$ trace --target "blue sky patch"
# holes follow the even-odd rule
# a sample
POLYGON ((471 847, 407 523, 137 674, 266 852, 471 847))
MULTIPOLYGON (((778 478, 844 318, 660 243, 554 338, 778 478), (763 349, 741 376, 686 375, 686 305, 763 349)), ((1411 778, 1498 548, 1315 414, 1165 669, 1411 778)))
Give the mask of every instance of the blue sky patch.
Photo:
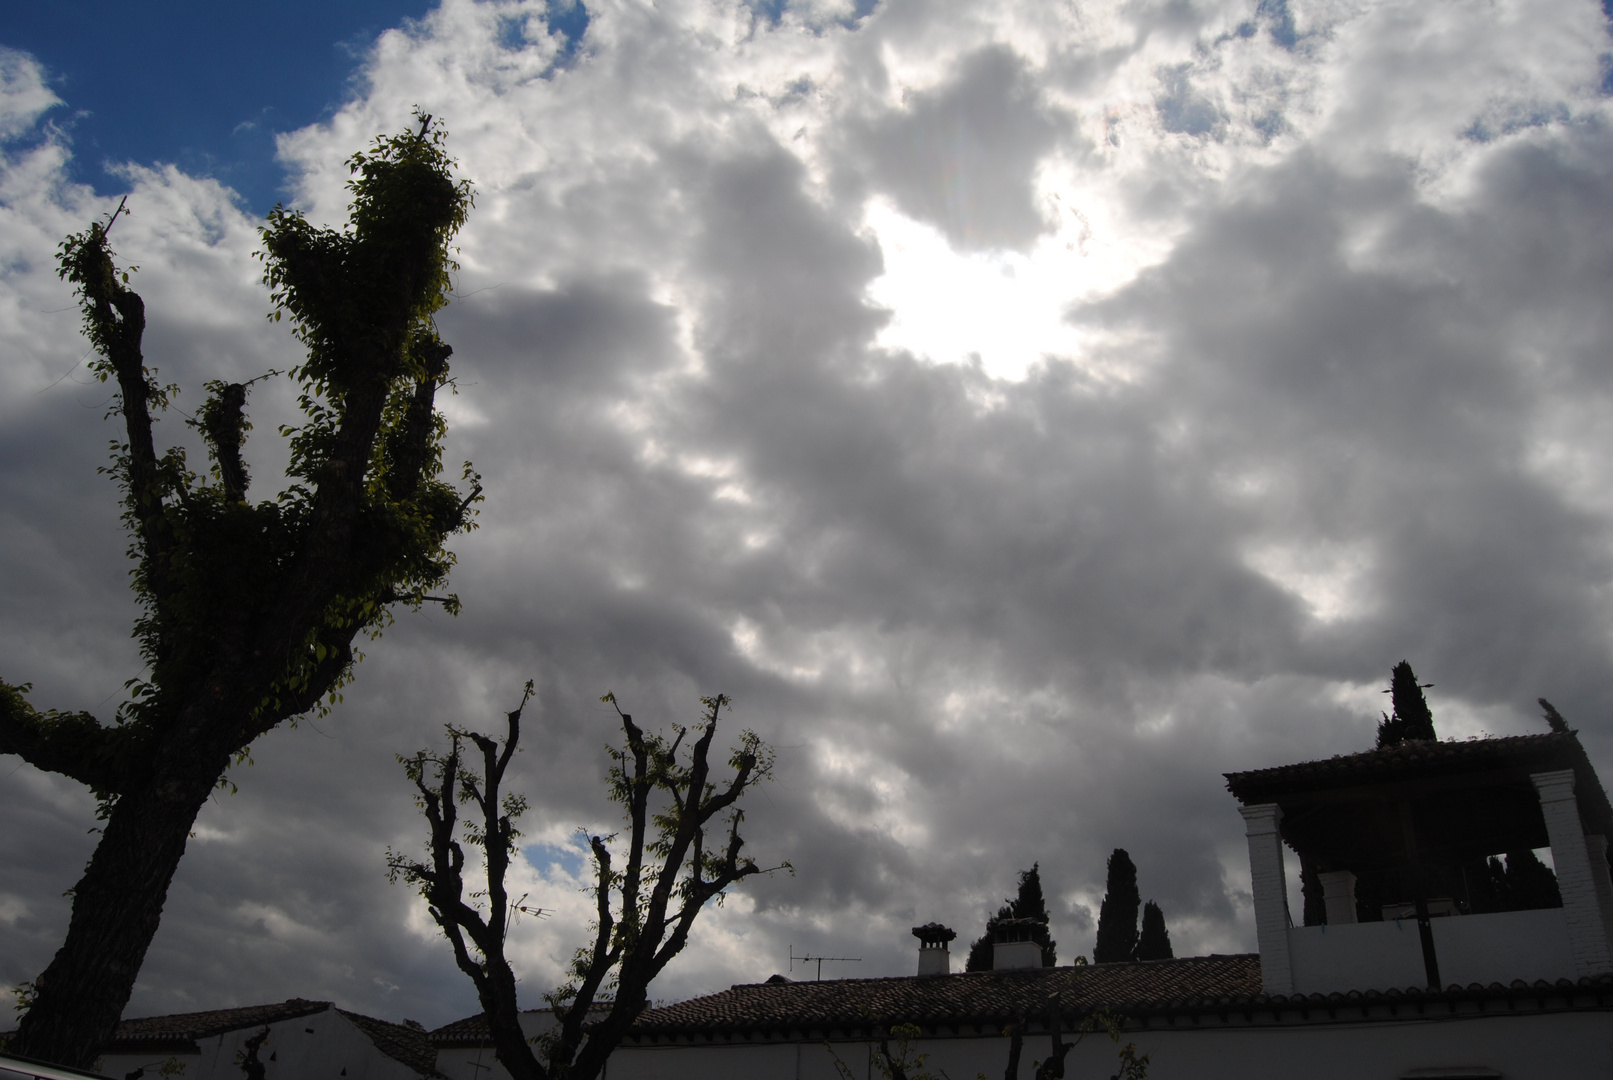
POLYGON ((1215 104, 1194 89, 1189 78, 1190 66, 1186 64, 1160 70, 1159 76, 1162 92, 1156 99, 1156 105, 1163 127, 1169 132, 1199 136, 1209 134, 1222 117, 1215 104))
POLYGON ((578 52, 590 22, 590 15, 584 3, 579 0, 549 0, 546 11, 545 20, 550 33, 562 39, 562 48, 556 66, 565 66, 578 52))
POLYGON ((1293 16, 1287 5, 1287 0, 1260 0, 1256 13, 1256 18, 1266 21, 1273 41, 1285 49, 1292 50, 1298 39, 1293 16))
POLYGON ((566 845, 534 844, 525 846, 522 850, 523 856, 531 866, 541 874, 547 875, 551 867, 557 866, 568 875, 575 877, 583 877, 585 860, 588 855, 587 843, 580 837, 566 845))
POLYGON ((48 115, 68 136, 73 154, 69 176, 104 195, 126 190, 129 184, 113 170, 127 161, 148 166, 171 162, 192 175, 213 177, 239 191, 249 210, 262 214, 286 195, 284 170, 275 159, 275 136, 331 116, 352 94, 354 78, 375 39, 385 30, 425 15, 434 5, 428 0, 345 0, 340 5, 299 0, 218 4, 188 0, 142 5, 95 0, 57 0, 53 3, 11 4, 0 30, 0 45, 28 53, 45 65, 52 89, 66 104, 48 115))
POLYGON ((498 43, 503 48, 514 51, 524 48, 527 44, 526 25, 526 14, 499 17, 495 36, 498 43))

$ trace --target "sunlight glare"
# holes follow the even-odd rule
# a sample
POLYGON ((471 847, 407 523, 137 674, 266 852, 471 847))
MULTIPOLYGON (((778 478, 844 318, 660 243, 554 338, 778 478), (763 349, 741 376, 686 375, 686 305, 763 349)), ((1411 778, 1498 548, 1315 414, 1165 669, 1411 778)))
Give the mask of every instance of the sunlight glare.
POLYGON ((1060 234, 1046 237, 1027 255, 1009 249, 960 254, 937 229, 908 217, 881 199, 870 201, 864 224, 879 239, 886 271, 868 287, 869 301, 892 312, 892 317, 877 339, 877 345, 894 350, 907 350, 934 363, 966 363, 976 356, 984 370, 996 379, 1021 380, 1031 366, 1049 356, 1073 359, 1080 354, 1080 331, 1063 320, 1066 307, 1091 284, 1082 280, 1090 274, 1076 245, 1060 234))

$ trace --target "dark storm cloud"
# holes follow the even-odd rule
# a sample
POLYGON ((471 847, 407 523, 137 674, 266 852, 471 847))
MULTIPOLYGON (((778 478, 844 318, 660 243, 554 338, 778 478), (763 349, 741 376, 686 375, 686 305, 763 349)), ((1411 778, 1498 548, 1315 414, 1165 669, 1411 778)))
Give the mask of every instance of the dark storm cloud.
MULTIPOLYGON (((1210 38, 1255 12, 1169 5, 1093 13, 1093 29, 1049 31, 1047 66, 1031 63, 1023 29, 900 4, 848 30, 763 29, 731 48, 652 9, 597 13, 587 55, 551 80, 500 82, 513 59, 486 10, 456 2, 375 58, 371 95, 294 145, 312 213, 335 219, 340 160, 434 85, 479 198, 442 334, 456 347, 446 462, 474 461, 488 490, 478 530, 455 541, 463 616, 407 612, 373 645, 335 715, 269 735, 203 814, 130 1010, 145 1012, 311 995, 381 1015, 440 1023, 474 1004, 418 902, 383 879, 384 851, 422 838, 395 755, 430 743, 446 722, 491 726, 536 678, 516 782, 532 799, 523 887, 558 914, 514 935, 530 992, 551 984, 584 928, 586 902, 556 856, 576 828, 614 827, 602 790, 609 689, 646 725, 691 722, 703 692, 734 696, 731 733, 750 725, 778 748, 778 777, 750 804, 745 829, 761 859, 797 867, 740 889, 652 993, 672 998, 786 970, 788 948, 865 958, 842 975, 909 971, 912 924, 938 918, 971 940, 1026 867, 1040 861, 1062 958, 1089 952, 1107 854, 1122 845, 1138 862, 1142 892, 1164 904, 1178 953, 1251 946, 1240 823, 1218 773, 1365 748, 1389 665, 1406 655, 1429 682, 1441 731, 1526 730, 1535 694, 1557 700, 1605 761, 1609 513, 1605 487, 1611 144, 1596 117, 1507 136, 1453 167, 1443 141, 1417 160, 1398 150, 1338 151, 1376 138, 1359 118, 1307 120, 1329 77, 1351 101, 1356 23, 1326 64, 1262 36, 1210 38), (1144 250, 1106 292, 1069 306, 1086 352, 1040 359, 1016 380, 874 343, 894 317, 867 299, 889 263, 862 210, 875 193, 980 258, 1052 235, 1036 178, 1057 159, 1065 197, 1094 213, 1097 247, 1144 250), (1296 103, 1279 138, 1250 126, 1282 79, 1296 103), (1210 138, 1182 139, 1198 96, 1222 104, 1210 138), (910 75, 920 87, 894 107, 886 90, 910 75), (1087 145, 1112 111, 1114 142, 1087 145)), ((5 678, 35 678, 40 704, 111 711, 106 697, 135 672, 114 496, 94 470, 107 437, 95 386, 45 394, 11 370, 5 386, 0 557, 12 600, 0 624, 5 678)), ((188 386, 285 363, 285 328, 264 327, 248 229, 179 176, 144 175, 129 249, 153 314, 151 355, 188 386)), ((31 978, 58 942, 94 815, 82 791, 22 768, 0 779, 0 859, 17 868, 0 887, 0 981, 31 978)), ((87 209, 37 199, 12 215, 4 327, 14 351, 57 373, 83 351, 49 271, 49 245, 87 209)), ((267 493, 286 392, 266 387, 252 403, 258 482, 267 493)))
POLYGON ((1462 682, 1463 694, 1527 705, 1525 680, 1546 694, 1578 695, 1590 717, 1608 704, 1600 675, 1608 645, 1606 612, 1598 600, 1609 574, 1604 516, 1573 504, 1531 461, 1541 443, 1568 435, 1550 428, 1550 410, 1560 393, 1606 398, 1605 366, 1586 367, 1585 344, 1605 332, 1606 316, 1597 296, 1608 280, 1607 221, 1596 209, 1608 195, 1608 135, 1593 124, 1514 148, 1490 162, 1461 206, 1439 211, 1418 199, 1403 169, 1388 161, 1353 175, 1305 157, 1267 173, 1249 192, 1200 225, 1165 264, 1098 309, 1101 316, 1145 323, 1163 336, 1165 408, 1191 412, 1190 453, 1223 469, 1267 472, 1278 492, 1251 508, 1250 533, 1273 527, 1317 542, 1372 538, 1377 566, 1363 586, 1378 608, 1345 634, 1324 636, 1330 662, 1364 664, 1387 643, 1462 682))

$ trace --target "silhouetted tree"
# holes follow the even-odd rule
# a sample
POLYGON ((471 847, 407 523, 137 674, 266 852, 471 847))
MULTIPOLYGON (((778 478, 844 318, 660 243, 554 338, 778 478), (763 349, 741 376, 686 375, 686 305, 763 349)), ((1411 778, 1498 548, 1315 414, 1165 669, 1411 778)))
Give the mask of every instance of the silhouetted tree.
POLYGON ((628 829, 624 864, 616 868, 610 837, 592 836, 595 908, 593 941, 577 951, 568 970, 570 981, 545 997, 559 1023, 534 1049, 520 1028, 516 978, 504 952, 510 917, 528 909, 507 896, 505 878, 519 835, 513 824, 527 807, 525 797, 502 790, 506 770, 518 747, 520 718, 533 689, 529 681, 519 707, 508 714, 505 740, 449 726, 446 757, 423 750, 402 761, 430 827, 429 863, 388 851, 389 878, 416 885, 453 949, 457 965, 474 983, 500 1063, 515 1080, 593 1080, 647 1002, 647 986, 686 945, 691 927, 706 904, 743 879, 764 871, 742 852, 740 799, 751 787, 772 775, 773 755, 754 733, 746 730, 726 760, 731 774, 718 783, 708 758, 725 695, 701 699, 705 709, 693 745, 680 755, 688 729, 678 727, 672 739, 644 732, 617 706, 625 743, 610 750, 609 795, 622 806, 628 829), (486 889, 465 894, 462 837, 482 853, 486 889), (588 1015, 603 987, 615 990, 604 1017, 588 1015), (467 741, 480 753, 480 768, 461 763, 461 750, 467 741), (461 802, 474 809, 461 830, 456 813, 461 802))
POLYGON ((1173 953, 1162 910, 1154 901, 1150 900, 1144 905, 1141 924, 1135 955, 1136 960, 1160 960, 1173 958, 1173 953))
POLYGON ((1138 930, 1137 922, 1141 903, 1135 866, 1125 849, 1116 848, 1107 861, 1106 894, 1101 904, 1094 950, 1094 963, 1131 960, 1136 947, 1138 930))
POLYGON ((1475 858, 1462 864, 1459 869, 1470 914, 1485 914, 1506 910, 1500 895, 1499 881, 1505 876, 1499 860, 1493 859, 1475 858))
POLYGON ((1433 740, 1437 738, 1433 724, 1431 712, 1422 691, 1433 684, 1419 684, 1409 663, 1403 659, 1392 670, 1391 686, 1387 692, 1391 694, 1393 713, 1385 716, 1378 729, 1377 746, 1383 749, 1409 740, 1433 740))
POLYGON ((1050 937, 1048 914, 1039 874, 1039 862, 1029 869, 1020 873, 1017 894, 1014 899, 1007 899, 996 915, 988 919, 985 933, 971 944, 965 967, 966 971, 993 970, 993 934, 1000 920, 1009 919, 1034 919, 1042 925, 1033 938, 1043 949, 1043 966, 1050 967, 1056 964, 1056 943, 1050 937))
POLYGON ((988 971, 993 969, 993 945, 992 934, 997 920, 1005 915, 988 918, 985 932, 972 942, 966 959, 965 972, 988 971))
POLYGON ((380 633, 393 605, 438 600, 454 610, 458 600, 427 595, 445 581, 453 559, 446 538, 467 527, 479 485, 465 495, 439 479, 444 422, 433 397, 447 382, 451 348, 437 337, 433 316, 449 301, 450 244, 471 206, 469 183, 455 178, 441 129, 420 115, 420 129, 380 139, 350 160, 351 215, 343 231, 315 227, 299 213, 276 207, 262 232, 264 272, 277 320, 287 315, 308 354, 291 375, 300 385, 304 422, 290 431, 288 484, 277 496, 252 504, 242 455, 248 383, 210 382, 195 419, 215 465, 210 478, 191 471, 181 448, 156 451, 153 425, 177 388, 161 385, 143 357, 144 302, 115 263, 107 236, 119 213, 62 242, 59 274, 76 289, 98 379, 113 383, 123 430, 108 470, 120 486, 139 613, 133 627, 148 674, 129 680, 130 696, 108 724, 85 712, 40 711, 26 699, 29 686, 0 683, 0 751, 76 780, 96 794, 105 828, 73 896, 66 940, 34 986, 38 990, 11 1043, 17 1054, 84 1067, 114 1032, 160 920, 166 895, 201 807, 257 738, 292 717, 333 706, 355 663, 354 636, 380 633))
POLYGON ((1307 857, 1300 856, 1300 875, 1303 904, 1303 925, 1309 926, 1323 925, 1327 922, 1324 889, 1313 862, 1307 857))
POLYGON ((1544 710, 1544 717, 1553 733, 1564 734, 1568 733, 1572 730, 1557 709, 1545 698, 1537 698, 1538 703, 1544 710))
POLYGON ((1559 885, 1554 873, 1529 849, 1507 853, 1505 869, 1500 890, 1506 910, 1525 910, 1562 907, 1559 885))

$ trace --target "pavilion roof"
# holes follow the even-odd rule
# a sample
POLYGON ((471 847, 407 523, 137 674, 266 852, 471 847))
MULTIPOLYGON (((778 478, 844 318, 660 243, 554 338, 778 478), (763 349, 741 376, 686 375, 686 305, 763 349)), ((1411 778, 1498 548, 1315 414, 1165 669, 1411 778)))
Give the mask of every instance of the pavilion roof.
POLYGON ((1613 808, 1575 732, 1569 732, 1460 741, 1408 741, 1391 747, 1279 767, 1226 774, 1228 789, 1245 805, 1276 803, 1283 809, 1282 834, 1299 852, 1340 868, 1368 869, 1406 862, 1403 808, 1408 808, 1416 826, 1421 860, 1454 863, 1490 854, 1549 845, 1531 774, 1550 771, 1573 770, 1580 812, 1587 833, 1613 834, 1613 808))

